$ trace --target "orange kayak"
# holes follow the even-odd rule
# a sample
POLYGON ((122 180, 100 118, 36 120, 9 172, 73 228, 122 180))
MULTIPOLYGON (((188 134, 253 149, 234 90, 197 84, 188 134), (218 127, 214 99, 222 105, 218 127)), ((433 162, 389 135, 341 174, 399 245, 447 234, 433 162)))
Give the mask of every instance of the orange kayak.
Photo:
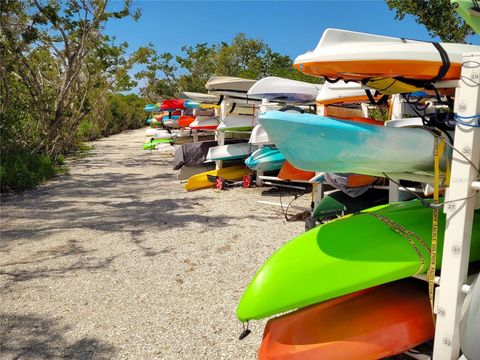
POLYGON ((285 161, 278 175, 279 178, 286 180, 303 180, 307 181, 314 177, 315 176, 315 172, 301 170, 297 168, 296 168, 287 161, 285 161))
POLYGON ((426 283, 412 279, 406 279, 353 293, 296 311, 271 320, 267 323, 259 353, 259 360, 333 359, 352 360, 378 359, 399 354, 434 337, 434 327, 426 283))
POLYGON ((196 116, 189 116, 183 115, 185 116, 180 116, 178 122, 179 127, 188 127, 194 120, 195 122, 196 116))

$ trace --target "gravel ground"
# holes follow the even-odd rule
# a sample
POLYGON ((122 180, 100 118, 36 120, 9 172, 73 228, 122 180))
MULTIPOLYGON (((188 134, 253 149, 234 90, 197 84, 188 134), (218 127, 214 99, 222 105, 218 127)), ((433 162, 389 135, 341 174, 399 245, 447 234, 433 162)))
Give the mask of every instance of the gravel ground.
MULTIPOLYGON (((251 323, 252 334, 242 341, 237 340, 242 328, 235 315, 235 310, 241 294, 255 272, 274 250, 303 231, 303 222, 286 222, 278 208, 259 204, 257 200, 278 201, 278 195, 265 188, 253 189, 234 188, 221 192, 210 189, 186 193, 170 166, 173 157, 141 151, 144 129, 119 134, 93 143, 94 149, 86 158, 69 162, 70 174, 56 179, 38 189, 3 198, 0 241, 1 347, 0 358, 5 359, 63 358, 83 359, 254 359, 261 340, 264 322, 251 323)), ((304 207, 309 202, 305 195, 296 203, 304 207)))

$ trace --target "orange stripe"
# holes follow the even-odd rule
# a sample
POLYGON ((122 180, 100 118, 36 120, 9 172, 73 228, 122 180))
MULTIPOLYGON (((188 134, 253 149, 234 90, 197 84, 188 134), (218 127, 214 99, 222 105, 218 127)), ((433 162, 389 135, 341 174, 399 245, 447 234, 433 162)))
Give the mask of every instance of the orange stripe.
MULTIPOLYGON (((324 76, 334 78, 340 77, 349 80, 355 80, 373 77, 395 77, 400 76, 411 79, 428 80, 437 75, 441 64, 440 62, 434 61, 402 60, 364 60, 362 61, 356 60, 354 61, 346 61, 312 62, 300 64, 294 64, 294 68, 306 74, 317 76, 324 76)), ((461 64, 453 62, 443 80, 448 80, 459 79, 461 71, 461 64)))

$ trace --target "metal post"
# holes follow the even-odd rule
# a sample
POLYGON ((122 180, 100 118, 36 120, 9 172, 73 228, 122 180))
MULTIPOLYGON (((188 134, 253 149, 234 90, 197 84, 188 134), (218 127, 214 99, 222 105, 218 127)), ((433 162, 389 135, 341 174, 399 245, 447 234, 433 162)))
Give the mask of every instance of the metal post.
MULTIPOLYGON (((465 200, 459 200, 445 205, 444 210, 446 214, 446 226, 441 273, 437 312, 437 321, 433 356, 434 360, 449 360, 458 359, 460 350, 459 325, 463 303, 465 296, 461 289, 466 280, 469 260, 470 245, 472 233, 473 213, 476 199, 472 198, 465 200)), ((470 53, 463 56, 462 78, 456 91, 455 102, 455 110, 458 116, 462 116, 461 122, 472 124, 478 122, 478 118, 465 119, 480 114, 480 86, 474 84, 480 83, 480 53, 470 53)), ((477 175, 473 167, 454 151, 452 163, 451 183, 448 193, 447 200, 451 200, 467 198, 473 194, 472 184, 477 175)), ((480 129, 463 125, 457 123, 454 144, 458 150, 478 167, 480 160, 480 129)))

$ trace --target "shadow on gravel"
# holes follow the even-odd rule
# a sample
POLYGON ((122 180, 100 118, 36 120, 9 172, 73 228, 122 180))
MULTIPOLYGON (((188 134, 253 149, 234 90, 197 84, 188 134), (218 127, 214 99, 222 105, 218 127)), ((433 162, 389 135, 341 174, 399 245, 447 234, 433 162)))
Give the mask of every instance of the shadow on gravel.
POLYGON ((13 315, 8 314, 0 316, 1 331, 0 334, 0 353, 3 359, 71 359, 75 360, 86 359, 93 359, 100 360, 113 358, 116 353, 115 347, 98 339, 85 337, 73 343, 67 340, 63 334, 71 329, 66 326, 61 325, 56 321, 52 319, 48 319, 34 315, 13 315))

